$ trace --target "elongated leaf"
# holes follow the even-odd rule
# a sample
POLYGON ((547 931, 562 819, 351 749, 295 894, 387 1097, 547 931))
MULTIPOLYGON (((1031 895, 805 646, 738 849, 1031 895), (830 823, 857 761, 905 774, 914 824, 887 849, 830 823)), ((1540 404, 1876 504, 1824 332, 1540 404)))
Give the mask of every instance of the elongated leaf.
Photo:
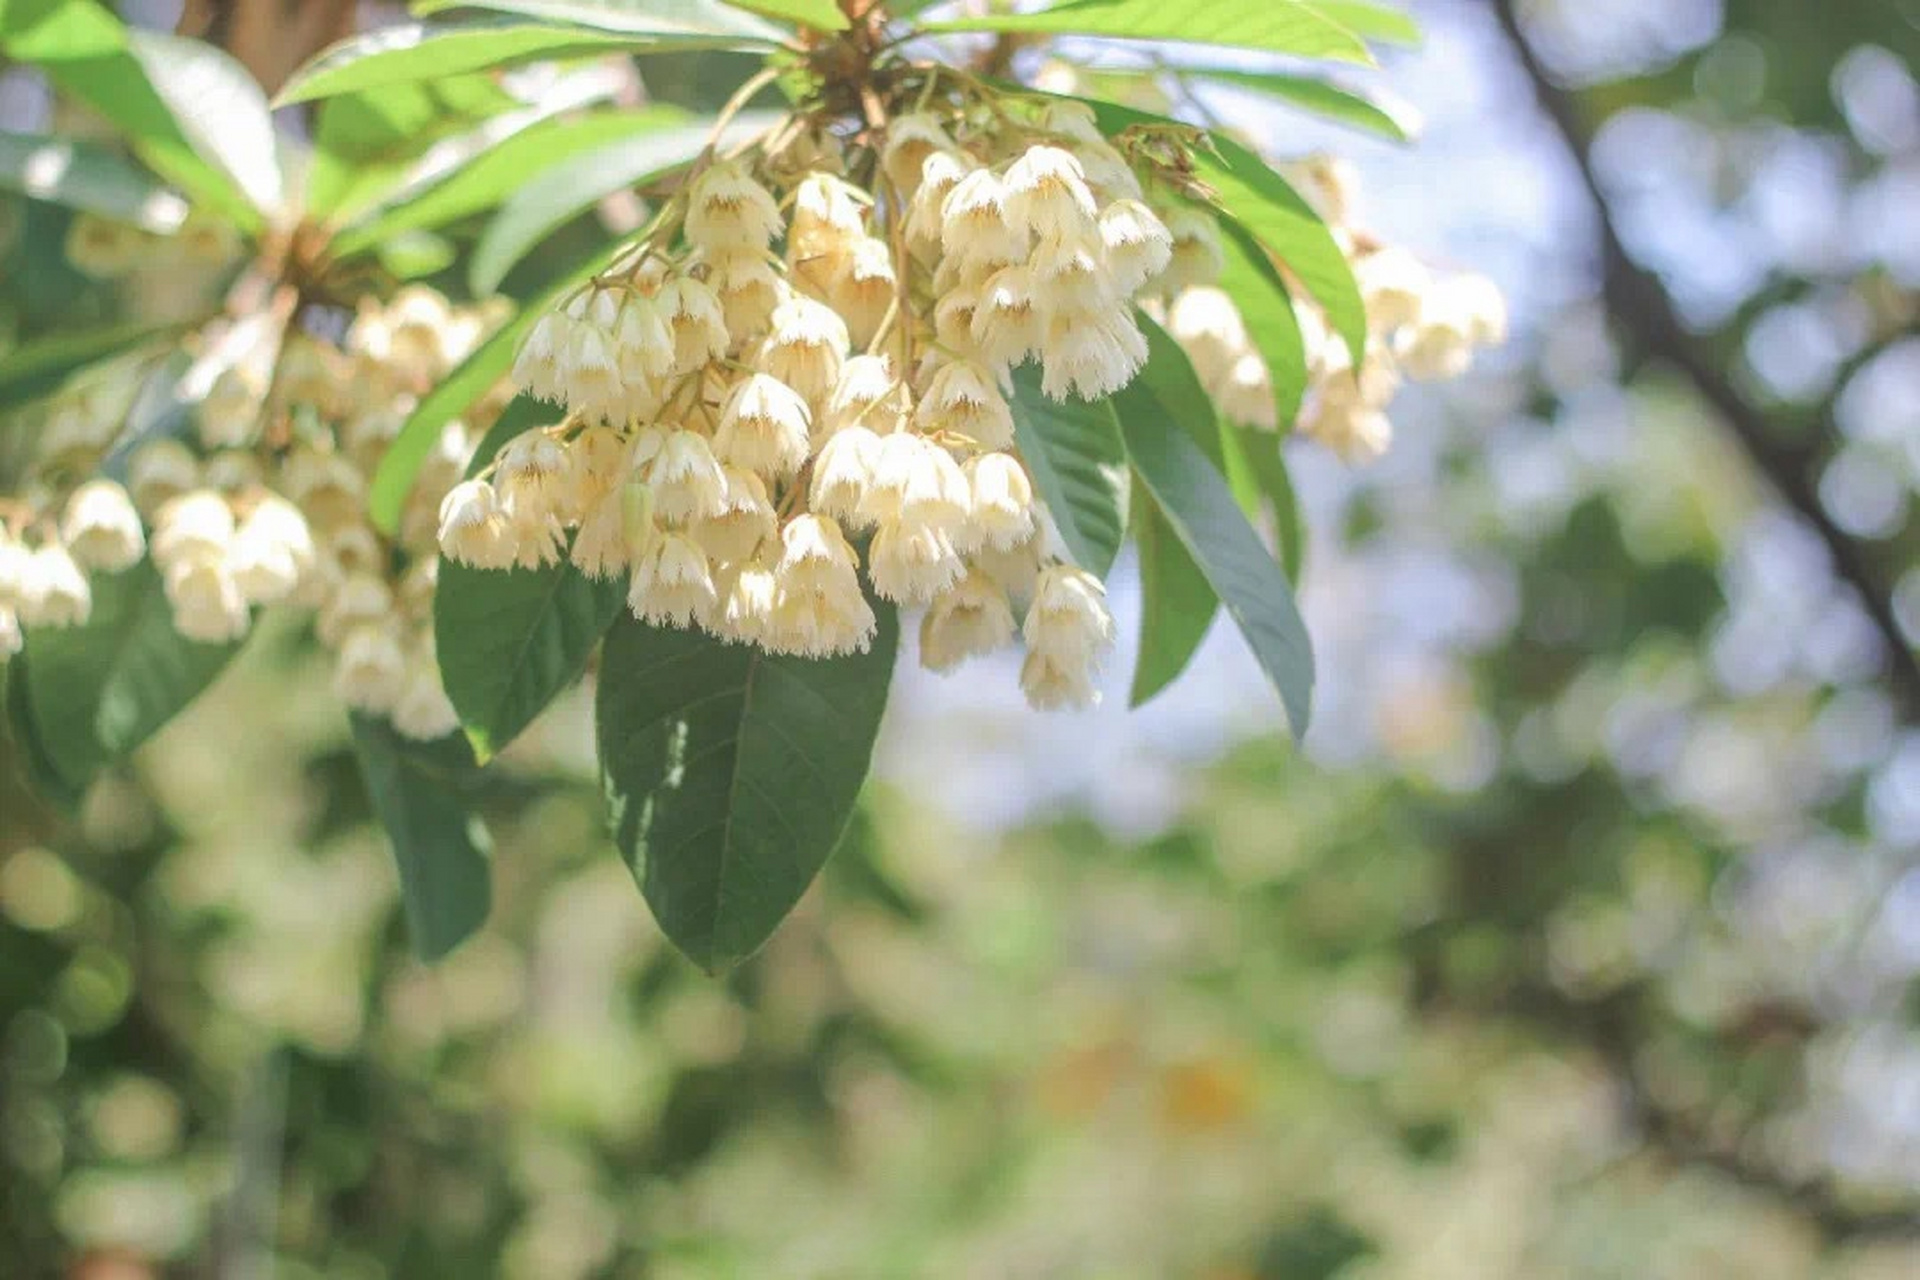
POLYGON ((674 107, 659 106, 636 111, 596 114, 574 119, 543 121, 514 134, 443 176, 422 191, 349 226, 334 242, 335 252, 344 257, 371 250, 388 237, 405 230, 433 228, 490 208, 524 185, 544 181, 543 171, 576 154, 618 140, 648 134, 685 121, 685 113, 674 107))
POLYGON ((1220 208, 1259 242, 1269 248, 1315 298, 1327 314, 1331 326, 1346 342, 1357 367, 1364 363, 1367 338, 1365 306, 1350 267, 1330 229, 1289 183, 1255 154, 1228 137, 1214 135, 1218 156, 1197 156, 1197 170, 1216 195, 1220 208))
POLYGON ((459 20, 406 23, 358 34, 329 47, 302 68, 276 97, 276 106, 507 66, 538 59, 574 57, 652 43, 641 38, 607 32, 539 25, 500 16, 459 20))
POLYGON ((1276 424, 1281 431, 1291 430, 1298 417, 1308 384, 1308 367, 1302 332, 1287 286, 1260 245, 1239 225, 1229 222, 1223 225, 1224 263, 1219 286, 1230 295, 1241 314, 1248 333, 1267 366, 1272 386, 1276 424))
POLYGON ((127 324, 57 335, 27 343, 0 356, 0 410, 33 400, 56 391, 68 377, 88 365, 119 355, 185 327, 180 325, 127 324))
POLYGON ((735 7, 824 31, 846 31, 852 25, 835 0, 727 0, 735 7))
POLYGON ((1422 39, 1418 23, 1408 14, 1390 5, 1366 0, 1307 0, 1314 8, 1348 29, 1368 39, 1405 45, 1418 45, 1422 39))
POLYGON ((351 718, 356 749, 372 805, 388 835, 395 856, 403 904, 414 952, 424 961, 437 961, 481 927, 491 910, 490 837, 468 801, 478 772, 466 743, 457 736, 430 743, 413 742, 400 736, 386 720, 356 714, 351 718))
POLYGON ((130 49, 128 29, 105 7, 94 0, 9 0, 0 19, 0 47, 10 59, 38 67, 57 89, 85 103, 118 126, 142 161, 198 204, 226 215, 246 231, 259 227, 261 215, 228 174, 202 158, 130 49))
POLYGON ((1136 497, 1135 540, 1139 558, 1142 598, 1138 651, 1129 704, 1138 708, 1159 694, 1185 670, 1210 629, 1219 606, 1219 598, 1151 497, 1136 497))
POLYGON ((1228 68, 1184 68, 1182 73, 1262 93, 1302 108, 1324 118, 1403 143, 1409 140, 1408 132, 1398 119, 1374 102, 1355 92, 1314 77, 1228 68))
POLYGON ((1076 564, 1103 578, 1109 572, 1125 531, 1128 489, 1124 449, 1120 442, 1112 405, 1105 401, 1052 401, 1041 392, 1039 371, 1027 365, 1015 371, 1012 408, 1019 451, 1076 564))
POLYGON ((525 16, 548 22, 643 36, 707 37, 769 45, 779 43, 783 34, 780 27, 718 0, 481 0, 416 0, 411 7, 415 15, 424 16, 452 9, 476 8, 525 16))
POLYGON ((68 629, 36 628, 26 632, 25 671, 14 671, 12 679, 23 681, 24 690, 14 709, 28 720, 28 733, 41 752, 44 770, 68 800, 78 797, 102 769, 132 752, 210 685, 240 646, 203 644, 183 638, 175 629, 160 577, 145 560, 123 573, 93 575, 93 609, 87 625, 68 629))
POLYGON ((34 198, 50 201, 165 234, 178 229, 189 208, 184 200, 116 153, 93 145, 41 135, 0 133, 0 185, 34 198))
POLYGON ((1290 581, 1300 583, 1305 553, 1305 530, 1297 498, 1279 441, 1267 434, 1237 427, 1230 429, 1240 437, 1243 452, 1255 476, 1263 502, 1275 521, 1280 561, 1290 581))
POLYGON ((869 652, 821 661, 774 655, 754 645, 728 645, 700 631, 653 629, 624 614, 606 638, 596 720, 600 761, 615 839, 665 934, 684 954, 711 973, 730 967, 755 952, 793 908, 848 827, 871 757, 897 650, 897 622, 891 608, 876 605, 880 630, 869 652))
MULTIPOLYGON (((579 154, 546 171, 539 182, 522 187, 503 203, 478 239, 471 258, 469 280, 475 294, 494 292, 509 271, 547 236, 612 193, 652 181, 695 158, 706 143, 712 128, 704 122, 621 139, 579 154)), ((722 132, 717 144, 722 150, 772 127, 780 118, 773 112, 746 112, 735 118, 722 132)))
POLYGON ((1209 0, 1204 4, 1170 3, 1166 0, 1067 0, 1035 13, 990 13, 927 24, 931 31, 997 31, 1087 35, 1126 39, 1196 43, 1257 50, 1313 58, 1329 58, 1365 64, 1372 61, 1365 44, 1355 31, 1305 0, 1209 0))
POLYGON ((476 754, 483 762, 512 740, 584 671, 588 657, 625 604, 625 581, 593 582, 565 562, 535 570, 485 571, 443 560, 434 597, 436 645, 444 686, 460 716, 476 754))
POLYGON ((1257 660, 1280 693, 1296 738, 1304 734, 1310 717, 1313 671, 1311 644, 1285 575, 1237 506, 1225 479, 1186 432, 1137 416, 1123 415, 1121 430, 1139 477, 1248 642, 1257 660))
POLYGON ((468 73, 427 82, 381 86, 328 98, 318 106, 313 157, 307 174, 305 208, 311 217, 337 226, 368 206, 395 203, 429 157, 436 157, 442 144, 462 145, 458 135, 478 136, 500 116, 535 123, 522 102, 505 93, 484 73, 468 73))
POLYGON ((137 28, 128 32, 129 50, 191 144, 203 159, 226 175, 262 215, 274 215, 283 205, 283 187, 272 120, 264 92, 248 70, 224 51, 205 42, 137 28))

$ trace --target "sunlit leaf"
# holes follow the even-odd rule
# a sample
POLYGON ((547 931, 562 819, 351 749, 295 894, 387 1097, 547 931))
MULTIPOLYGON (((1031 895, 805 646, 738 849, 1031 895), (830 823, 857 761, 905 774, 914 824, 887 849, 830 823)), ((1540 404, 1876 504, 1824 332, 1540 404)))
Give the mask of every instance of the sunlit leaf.
POLYGON ((182 132, 202 158, 228 176, 263 216, 276 213, 283 203, 283 187, 272 119, 263 89, 243 65, 219 48, 202 41, 137 28, 129 32, 129 49, 159 97, 172 113, 182 132))
POLYGON ((376 211, 346 228, 334 241, 335 252, 345 257, 366 251, 400 231, 437 227, 492 207, 527 184, 540 181, 542 172, 570 157, 614 141, 651 133, 685 122, 686 114, 677 108, 658 106, 632 111, 599 113, 578 118, 543 121, 512 135, 435 180, 422 191, 376 211))
POLYGON ((727 0, 735 7, 752 11, 768 16, 825 31, 840 31, 848 29, 851 24, 835 0, 727 0))
POLYGON ((1197 171, 1216 196, 1220 208, 1257 240, 1266 246, 1320 304, 1334 330, 1346 342, 1357 366, 1364 363, 1367 338, 1366 309, 1347 259, 1328 226, 1288 182, 1249 149, 1218 133, 1213 138, 1219 154, 1196 156, 1197 171))
POLYGON ((1409 141, 1409 135, 1402 123, 1378 104, 1355 92, 1318 78, 1274 72, 1258 72, 1229 68, 1182 68, 1184 74, 1258 92, 1301 108, 1321 117, 1400 142, 1409 141))
POLYGON ((497 16, 444 21, 404 23, 358 34, 329 47, 304 66, 276 97, 276 104, 283 105, 400 84, 439 79, 461 73, 503 67, 537 59, 574 57, 655 43, 628 35, 534 24, 497 16))
POLYGON ((995 12, 926 24, 928 30, 1030 32, 1207 44, 1316 58, 1330 58, 1365 64, 1372 60, 1365 43, 1354 30, 1305 0, 1209 0, 1204 4, 1169 3, 1165 0, 1067 0, 1036 12, 995 12))
POLYGON ((770 45, 778 43, 784 34, 779 27, 720 0, 479 0, 415 0, 411 10, 420 17, 452 9, 474 8, 521 15, 548 22, 643 36, 705 37, 770 45))

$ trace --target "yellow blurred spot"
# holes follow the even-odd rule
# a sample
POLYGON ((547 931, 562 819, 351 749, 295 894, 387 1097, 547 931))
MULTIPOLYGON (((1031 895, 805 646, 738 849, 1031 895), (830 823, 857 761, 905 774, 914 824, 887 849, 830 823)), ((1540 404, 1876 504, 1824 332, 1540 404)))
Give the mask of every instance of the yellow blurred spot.
POLYGON ((79 917, 83 904, 83 885, 56 855, 42 848, 26 848, 0 864, 0 911, 21 928, 37 932, 54 932, 70 926, 79 917))
POLYGON ((1221 1059, 1201 1059, 1169 1066, 1162 1074, 1160 1082, 1160 1107, 1163 1123, 1179 1132, 1204 1132, 1228 1127, 1244 1120, 1252 1111, 1255 1090, 1250 1070, 1243 1064, 1221 1059))

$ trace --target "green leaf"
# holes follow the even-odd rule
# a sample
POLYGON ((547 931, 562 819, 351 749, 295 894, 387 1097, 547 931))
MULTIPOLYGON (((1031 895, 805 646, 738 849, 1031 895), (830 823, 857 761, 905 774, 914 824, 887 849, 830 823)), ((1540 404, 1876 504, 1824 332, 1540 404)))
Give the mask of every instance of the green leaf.
POLYGON ((1065 0, 1039 12, 987 14, 926 24, 929 31, 1000 31, 1100 36, 1113 38, 1194 43, 1258 50, 1311 58, 1329 58, 1365 64, 1373 61, 1364 42, 1354 31, 1306 0, 1209 0, 1205 5, 1170 3, 1166 0, 1065 0))
POLYGON ((1135 542, 1138 550, 1142 597, 1138 652, 1129 703, 1137 708, 1154 698, 1185 670, 1210 629, 1219 606, 1219 598, 1151 497, 1142 496, 1136 500, 1135 542))
POLYGON ((1148 357, 1136 379, 1114 396, 1113 405, 1123 423, 1129 414, 1184 430, 1217 467, 1225 467, 1223 448, 1216 409, 1184 349, 1156 320, 1142 312, 1136 314, 1136 321, 1147 341, 1148 357))
POLYGON ((420 17, 452 9, 475 8, 522 15, 543 21, 640 36, 709 37, 717 40, 775 45, 784 35, 780 28, 719 0, 478 0, 415 0, 411 10, 420 17))
POLYGON ((136 323, 60 334, 19 345, 0 358, 0 410, 53 393, 73 374, 89 365, 126 352, 185 327, 178 324, 153 325, 136 323))
POLYGON ((1125 532, 1128 494, 1127 468, 1111 402, 1055 401, 1042 394, 1040 372, 1030 365, 1013 371, 1014 391, 1011 403, 1019 451, 1076 564, 1104 579, 1110 569, 1125 532))
POLYGON ((1366 0, 1308 0, 1312 7, 1354 32, 1368 39, 1405 45, 1418 45, 1421 41, 1421 31, 1416 21, 1408 14, 1390 6, 1366 0))
MULTIPOLYGON (((546 237, 612 193, 649 182, 698 156, 712 130, 704 123, 619 139, 576 155, 545 171, 539 182, 529 183, 508 197, 477 240, 470 262, 469 283, 476 296, 494 292, 510 270, 546 237)), ((778 122, 773 112, 741 114, 724 130, 719 144, 723 149, 778 122)))
POLYGON ((0 133, 0 185, 31 197, 76 208, 165 235, 179 228, 189 208, 184 200, 118 154, 91 144, 42 135, 0 133))
POLYGON ((92 576, 93 606, 88 623, 78 628, 29 628, 25 638, 25 673, 13 673, 25 690, 15 709, 28 721, 30 739, 42 751, 45 770, 69 799, 78 797, 101 769, 133 752, 210 684, 241 646, 201 644, 177 633, 160 578, 150 562, 144 560, 124 573, 92 576))
POLYGON ((734 7, 825 31, 842 31, 850 28, 850 22, 835 0, 728 0, 734 7))
POLYGON ((1266 507, 1271 511, 1277 527, 1279 558, 1289 580, 1296 584, 1300 582, 1305 550, 1305 531, 1297 498, 1279 441, 1271 434, 1240 427, 1228 429, 1240 437, 1243 454, 1248 460, 1266 507))
POLYGON ((1276 422, 1281 431, 1290 431, 1299 414, 1308 384, 1308 368, 1303 336, 1287 285, 1260 245, 1239 225, 1228 221, 1222 226, 1224 259, 1220 287, 1229 294, 1240 312, 1249 335, 1267 365, 1273 390, 1276 422))
POLYGON ((405 230, 437 227, 494 206, 510 193, 534 183, 546 181, 545 171, 571 156, 619 139, 628 139, 683 122, 687 115, 676 107, 658 106, 632 111, 600 113, 577 118, 543 121, 514 133, 431 182, 426 188, 353 223, 335 239, 334 252, 344 258, 376 248, 383 240, 405 230))
POLYGON ((1252 648, 1254 655, 1280 694, 1296 738, 1304 734, 1309 722, 1313 676, 1311 644, 1285 575, 1239 509, 1225 479, 1187 432, 1135 414, 1122 415, 1121 431, 1138 476, 1252 648))
POLYGON ((411 230, 398 233, 381 244, 375 252, 382 267, 397 280, 413 280, 436 274, 452 265, 459 255, 452 241, 436 233, 422 230, 411 230))
POLYGON ((469 73, 425 83, 390 85, 331 97, 320 104, 315 129, 315 145, 307 176, 305 206, 310 217, 336 225, 350 215, 374 204, 393 200, 416 172, 429 146, 511 111, 524 111, 524 104, 501 90, 485 73, 469 73))
POLYGON ((414 951, 428 963, 441 958, 483 925, 491 908, 490 864, 491 840, 468 800, 478 771, 466 743, 456 736, 429 743, 406 740, 384 719, 356 714, 351 717, 355 745, 372 805, 389 837, 397 865, 403 904, 414 951))
POLYGON ((107 8, 93 0, 9 0, 0 21, 0 49, 12 60, 38 67, 57 89, 81 101, 117 125, 142 161, 195 202, 229 217, 245 231, 260 227, 261 215, 229 176, 201 156, 131 50, 129 31, 107 8))
POLYGON ((1392 114, 1360 94, 1317 78, 1272 72, 1258 72, 1227 68, 1183 68, 1181 73, 1262 93, 1307 110, 1319 116, 1403 143, 1409 141, 1408 131, 1392 114))
POLYGON ((444 684, 478 757, 484 762, 510 742, 584 671, 589 655, 625 604, 625 580, 592 582, 566 561, 537 570, 481 571, 443 559, 434 596, 434 617, 437 651, 444 684))
POLYGON ((1196 156, 1197 171, 1214 192, 1220 208, 1282 262, 1322 306, 1334 331, 1346 341, 1357 369, 1365 360, 1367 327, 1364 303, 1348 262, 1332 232, 1306 201, 1277 173, 1251 151, 1226 136, 1213 135, 1218 154, 1196 156))
POLYGON ((402 84, 439 79, 461 73, 499 68, 533 60, 582 56, 651 42, 613 33, 531 24, 521 20, 496 16, 436 22, 404 23, 356 35, 332 45, 306 64, 276 96, 277 106, 402 84))
POLYGON ((273 123, 264 92, 248 70, 222 50, 203 41, 135 28, 128 33, 130 52, 198 155, 230 179, 262 215, 276 214, 283 204, 283 187, 273 123))
POLYGON ((795 905, 847 829, 870 762, 896 655, 899 625, 891 608, 876 604, 879 632, 869 653, 817 660, 770 654, 759 646, 727 644, 698 630, 655 629, 625 614, 610 630, 603 654, 597 712, 598 753, 616 842, 668 939, 709 973, 724 970, 756 952, 795 905))

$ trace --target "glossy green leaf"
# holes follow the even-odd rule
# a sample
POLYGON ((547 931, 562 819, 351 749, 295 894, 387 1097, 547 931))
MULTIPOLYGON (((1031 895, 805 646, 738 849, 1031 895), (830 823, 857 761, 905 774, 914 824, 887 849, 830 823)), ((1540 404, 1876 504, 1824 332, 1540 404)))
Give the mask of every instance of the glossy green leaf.
POLYGON ((589 655, 625 604, 626 581, 593 582, 565 562, 535 570, 483 571, 443 560, 434 597, 436 646, 444 687, 460 716, 476 754, 485 761, 512 740, 584 671, 589 655))
POLYGON ((1410 139, 1407 130, 1394 116, 1374 102, 1355 92, 1317 78, 1273 72, 1259 72, 1228 68, 1182 68, 1184 74, 1262 93, 1306 110, 1318 116, 1403 143, 1410 139))
POLYGON ((32 629, 26 632, 23 669, 11 677, 24 685, 14 710, 28 722, 27 734, 39 749, 44 770, 66 799, 77 798, 102 769, 134 751, 206 688, 238 650, 238 644, 214 645, 189 640, 176 631, 160 577, 148 560, 121 573, 92 575, 93 612, 84 627, 32 629))
POLYGON ((728 0, 734 7, 759 13, 767 16, 824 31, 841 31, 849 29, 850 22, 835 0, 728 0))
POLYGON ((698 630, 656 629, 623 614, 607 636, 601 667, 596 727, 603 780, 616 842, 668 939, 709 973, 724 970, 756 952, 795 905, 846 831, 870 763, 895 659, 899 632, 892 608, 880 605, 878 634, 869 652, 822 660, 773 655, 754 645, 727 644, 698 630))
POLYGON ((520 15, 547 22, 649 37, 705 37, 737 43, 777 44, 784 34, 779 27, 720 0, 478 0, 416 0, 411 7, 415 15, 424 16, 452 9, 476 8, 520 15))
MULTIPOLYGON (((528 184, 511 195, 500 207, 477 241, 471 258, 469 280, 476 295, 494 291, 510 270, 547 236, 612 193, 646 183, 698 156, 712 130, 703 122, 619 139, 576 155, 545 171, 539 182, 528 184)), ((753 136, 777 122, 774 114, 755 112, 738 116, 721 135, 720 147, 753 136)))
POLYGON ((1238 427, 1229 429, 1240 437, 1242 454, 1248 459, 1265 507, 1270 513, 1276 525, 1280 561, 1290 581, 1300 583, 1305 553, 1305 533, 1302 514, 1279 439, 1271 434, 1238 427))
POLYGON ((1188 433, 1137 415, 1122 415, 1121 428, 1129 454, 1140 479, 1250 645, 1254 655, 1280 694, 1296 737, 1303 735, 1309 722, 1314 673, 1310 641, 1285 574, 1240 511, 1224 477, 1188 433))
POLYGON ((376 248, 383 240, 402 231, 437 227, 495 206, 512 193, 530 184, 545 181, 544 172, 573 155, 616 141, 650 133, 684 122, 685 113, 676 108, 661 106, 632 111, 599 113, 577 118, 542 121, 510 135, 430 183, 426 188, 353 223, 335 239, 334 251, 344 257, 376 248))
POLYGON ((352 718, 354 742, 371 803, 388 835, 396 861, 403 905, 414 953, 427 962, 439 960, 483 925, 491 908, 490 858, 492 841, 469 801, 478 771, 467 744, 457 736, 426 743, 405 739, 384 719, 355 714, 352 718))
POLYGON ((1129 704, 1138 708, 1159 694, 1185 670, 1207 635, 1219 606, 1219 598, 1151 497, 1136 497, 1135 541, 1138 554, 1142 599, 1138 650, 1129 704))
POLYGON ((135 28, 128 33, 130 52, 199 155, 228 177, 262 215, 272 215, 282 207, 284 195, 273 122, 264 92, 247 68, 222 50, 203 41, 135 28))
POLYGON ((376 204, 391 203, 414 177, 428 147, 464 133, 475 134, 482 123, 512 112, 524 114, 526 105, 502 91, 485 73, 468 73, 420 83, 388 85, 330 97, 318 104, 312 157, 306 177, 305 208, 312 218, 337 226, 359 211, 376 204))
POLYGON ((926 24, 931 31, 1000 31, 1099 36, 1112 38, 1208 44, 1306 57, 1336 59, 1365 64, 1373 59, 1357 33, 1306 0, 1209 0, 1204 4, 1169 3, 1165 0, 1064 0, 1038 12, 985 14, 926 24))
POLYGON ((1240 226, 1229 221, 1222 226, 1224 259, 1220 287, 1231 296, 1243 319, 1249 336, 1268 367, 1273 392, 1275 420, 1281 431, 1291 430, 1298 417, 1308 384, 1307 357, 1299 321, 1286 283, 1258 243, 1240 226))
POLYGON ((1197 171, 1214 193, 1220 208, 1259 242, 1265 245, 1322 306, 1334 331, 1346 342, 1357 366, 1364 363, 1367 335, 1365 305, 1347 260, 1329 227, 1289 183, 1255 154, 1228 137, 1214 135, 1218 154, 1196 156, 1197 171))
POLYGON ((445 21, 403 23, 355 35, 328 47, 302 68, 275 97, 277 106, 501 67, 539 59, 586 56, 647 42, 614 33, 541 25, 498 16, 445 21))
POLYGON ((87 143, 41 135, 0 133, 0 187, 164 234, 178 229, 189 208, 182 198, 115 152, 87 143))
POLYGON ((1059 403, 1042 394, 1040 372, 1030 365, 1014 371, 1014 393, 1011 403, 1019 451, 1076 564, 1103 578, 1110 570, 1126 528, 1128 485, 1125 457, 1111 402, 1074 399, 1059 403))
POLYGON ((53 393, 71 376, 88 365, 131 351, 140 345, 181 330, 182 325, 127 324, 60 334, 22 344, 0 357, 0 410, 53 393))

